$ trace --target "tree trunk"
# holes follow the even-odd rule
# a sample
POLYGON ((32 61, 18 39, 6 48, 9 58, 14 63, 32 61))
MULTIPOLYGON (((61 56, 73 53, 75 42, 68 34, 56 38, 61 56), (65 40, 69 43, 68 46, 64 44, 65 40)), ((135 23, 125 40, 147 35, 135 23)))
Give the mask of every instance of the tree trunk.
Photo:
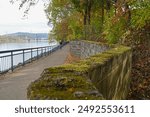
POLYGON ((88 9, 87 7, 88 11, 88 25, 92 24, 91 23, 91 10, 92 4, 92 0, 88 0, 88 6, 87 4, 88 9))
POLYGON ((106 0, 106 6, 107 12, 109 12, 111 7, 111 1, 110 0, 106 0))
POLYGON ((128 4, 126 2, 125 4, 126 12, 128 15, 128 24, 130 24, 131 18, 131 12, 128 4))
POLYGON ((84 8, 84 25, 87 25, 87 19, 88 13, 88 9, 87 4, 88 6, 88 0, 86 0, 84 8))
POLYGON ((102 17, 101 21, 102 19, 102 26, 104 22, 104 0, 102 0, 102 8, 101 9, 102 17))

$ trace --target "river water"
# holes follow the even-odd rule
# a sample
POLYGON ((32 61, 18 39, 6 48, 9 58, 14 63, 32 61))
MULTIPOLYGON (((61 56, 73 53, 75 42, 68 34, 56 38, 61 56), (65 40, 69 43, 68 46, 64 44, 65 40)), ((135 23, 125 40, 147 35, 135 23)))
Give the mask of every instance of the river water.
POLYGON ((0 43, 0 51, 9 50, 20 49, 29 48, 40 47, 53 45, 58 43, 55 42, 53 43, 48 43, 50 42, 46 40, 42 41, 35 41, 31 42, 17 43, 0 43))
MULTIPOLYGON (((39 42, 35 41, 30 42, 18 43, 0 43, 0 51, 11 50, 20 49, 31 48, 42 47, 47 46, 51 46, 49 50, 43 50, 39 49, 37 53, 37 49, 33 49, 32 51, 30 50, 24 51, 24 53, 23 55, 23 51, 17 52, 13 52, 14 56, 13 54, 13 65, 14 67, 24 63, 24 61, 27 61, 34 58, 38 56, 41 56, 39 55, 43 53, 42 52, 46 51, 47 52, 57 46, 58 44, 57 42, 53 42, 49 43, 49 42, 45 40, 43 41, 37 41, 39 42)), ((11 54, 10 52, 8 53, 0 53, 0 73, 1 73, 8 70, 12 68, 12 61, 11 54)))

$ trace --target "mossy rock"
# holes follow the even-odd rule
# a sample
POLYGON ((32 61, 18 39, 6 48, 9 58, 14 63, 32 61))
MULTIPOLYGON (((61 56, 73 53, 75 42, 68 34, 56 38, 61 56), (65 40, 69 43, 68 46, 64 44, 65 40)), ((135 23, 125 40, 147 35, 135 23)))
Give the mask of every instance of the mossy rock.
POLYGON ((80 99, 84 100, 84 99, 88 100, 95 99, 103 99, 102 95, 99 93, 95 87, 91 82, 90 80, 86 80, 88 79, 84 76, 80 76, 72 74, 74 73, 70 73, 68 74, 64 74, 66 75, 61 74, 55 75, 56 76, 51 75, 47 78, 44 77, 44 78, 41 77, 40 79, 32 83, 28 88, 28 99, 45 99, 56 100, 54 99, 61 100, 76 100, 80 99), (93 92, 97 92, 98 93, 91 93, 93 92))

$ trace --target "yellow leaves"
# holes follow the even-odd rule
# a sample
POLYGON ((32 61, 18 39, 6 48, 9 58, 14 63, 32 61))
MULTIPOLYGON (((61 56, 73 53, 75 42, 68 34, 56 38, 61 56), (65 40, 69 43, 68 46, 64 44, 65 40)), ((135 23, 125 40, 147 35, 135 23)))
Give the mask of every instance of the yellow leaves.
POLYGON ((73 87, 71 88, 68 89, 69 92, 73 93, 75 89, 73 87))

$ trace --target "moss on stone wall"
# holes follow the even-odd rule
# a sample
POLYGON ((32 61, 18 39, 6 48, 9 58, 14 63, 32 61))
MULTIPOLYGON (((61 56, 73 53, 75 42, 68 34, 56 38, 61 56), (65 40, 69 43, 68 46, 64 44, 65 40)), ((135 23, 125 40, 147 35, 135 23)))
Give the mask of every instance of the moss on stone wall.
MULTIPOLYGON (((107 75, 108 73, 105 71, 112 71, 112 70, 109 65, 107 68, 108 61, 113 63, 112 58, 113 60, 116 56, 118 57, 131 50, 130 49, 130 48, 123 46, 118 46, 116 47, 111 49, 107 51, 100 54, 97 54, 88 58, 75 63, 63 65, 62 66, 49 68, 44 70, 39 79, 30 84, 28 88, 28 93, 27 95, 28 99, 59 99, 63 100, 72 99, 78 100, 79 99, 107 99, 107 91, 105 95, 103 91, 101 95, 101 92, 99 92, 103 90, 108 91, 104 89, 99 89, 99 82, 104 79, 103 76, 107 75), (96 79, 98 78, 102 78, 100 79, 96 79), (99 76, 102 75, 102 77, 101 77, 99 76), (101 70, 104 69, 103 71, 101 70), (106 74, 104 75, 103 75, 102 74, 106 74)), ((119 96, 121 97, 115 98, 116 99, 120 99, 123 97, 119 96)), ((86 43, 90 43, 92 42, 88 42, 86 43)), ((116 64, 118 63, 114 63, 114 65, 116 64)), ((113 86, 116 85, 115 83, 113 86)), ((104 83, 107 84, 107 83, 108 82, 104 83)))
POLYGON ((47 69, 46 68, 41 76, 41 78, 34 82, 30 84, 30 85, 28 88, 28 99, 51 99, 53 100, 58 99, 62 100, 64 99, 68 100, 77 99, 103 99, 102 95, 100 94, 96 88, 92 83, 90 80, 88 80, 85 74, 86 68, 87 70, 86 66, 84 69, 84 65, 81 67, 75 65, 67 64, 69 65, 64 65, 59 67, 55 67, 47 69))

